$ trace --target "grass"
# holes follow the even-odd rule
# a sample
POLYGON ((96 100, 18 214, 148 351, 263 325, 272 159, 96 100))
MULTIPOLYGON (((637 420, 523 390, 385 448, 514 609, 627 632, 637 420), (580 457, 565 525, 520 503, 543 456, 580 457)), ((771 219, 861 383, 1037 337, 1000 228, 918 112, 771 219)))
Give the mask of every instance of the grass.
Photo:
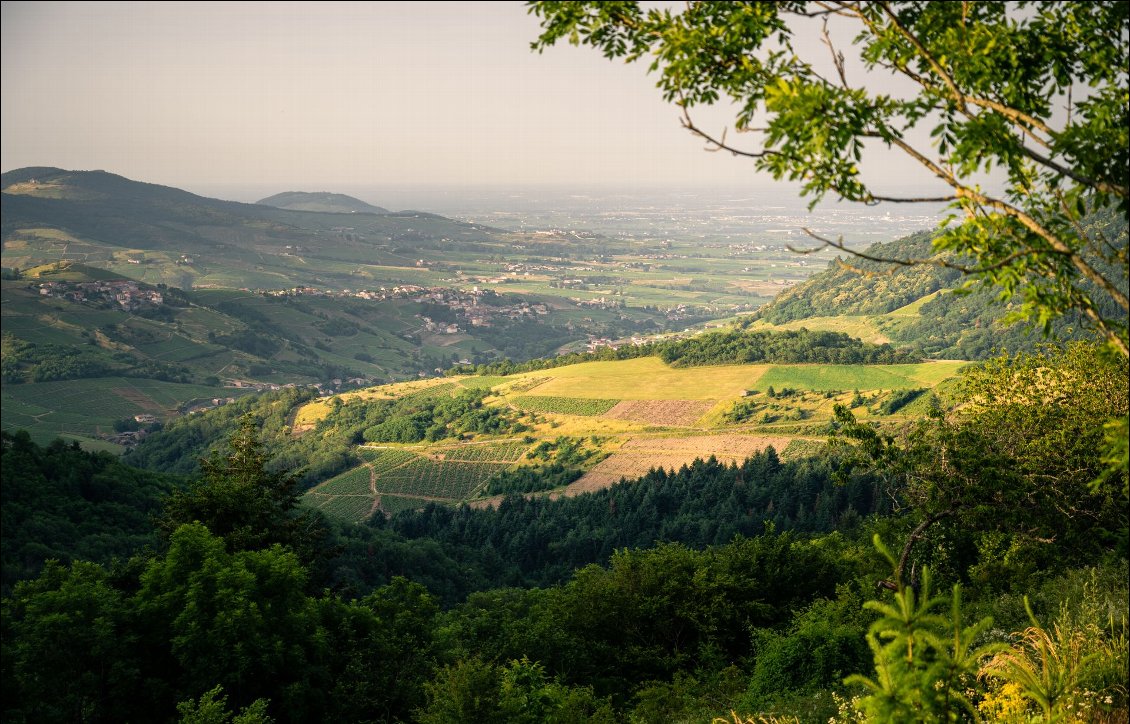
POLYGON ((899 365, 782 365, 774 366, 759 379, 758 388, 763 390, 771 386, 777 389, 788 388, 817 391, 860 390, 886 390, 905 389, 924 386, 931 387, 947 377, 952 377, 965 362, 932 362, 919 364, 899 365))
POLYGON ((634 400, 718 399, 739 396, 743 390, 754 387, 770 365, 731 365, 700 368, 672 368, 655 356, 628 360, 590 362, 517 376, 542 377, 550 376, 549 380, 530 391, 533 395, 544 396, 634 400))
POLYGON ((871 315, 854 316, 814 317, 778 324, 773 324, 760 320, 751 325, 751 330, 787 331, 796 330, 804 328, 813 331, 827 331, 844 333, 868 343, 881 344, 891 342, 890 338, 878 327, 878 320, 882 318, 871 315))

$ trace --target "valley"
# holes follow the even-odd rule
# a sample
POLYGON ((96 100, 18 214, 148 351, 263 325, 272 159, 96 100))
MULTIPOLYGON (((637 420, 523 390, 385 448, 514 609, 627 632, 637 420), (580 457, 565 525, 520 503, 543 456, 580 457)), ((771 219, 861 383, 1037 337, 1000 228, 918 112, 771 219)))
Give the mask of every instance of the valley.
MULTIPOLYGON (((574 218, 536 210, 501 216, 478 209, 490 225, 413 211, 393 212, 338 194, 281 194, 254 205, 222 201, 104 173, 32 168, 4 173, 2 319, 5 364, 0 419, 5 430, 27 429, 40 443, 61 436, 92 448, 121 451, 121 432, 136 432, 138 416, 151 415, 161 424, 249 393, 299 385, 327 394, 354 387, 434 376, 453 365, 528 359, 683 335, 751 311, 811 275, 827 256, 799 257, 786 249, 800 220, 792 209, 768 209, 760 216, 740 217, 730 208, 690 206, 663 216, 645 199, 621 200, 614 216, 561 204, 574 218), (154 392, 153 403, 127 391, 139 384, 154 392), (493 225, 510 219, 516 232, 493 225), (87 399, 107 399, 106 405, 81 404, 87 399)), ((875 219, 849 219, 846 229, 870 229, 875 219)))

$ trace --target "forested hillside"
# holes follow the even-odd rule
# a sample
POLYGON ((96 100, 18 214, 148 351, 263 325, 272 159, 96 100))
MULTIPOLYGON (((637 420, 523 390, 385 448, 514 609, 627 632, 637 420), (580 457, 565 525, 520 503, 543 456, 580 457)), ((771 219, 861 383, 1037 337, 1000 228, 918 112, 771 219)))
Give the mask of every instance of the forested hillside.
MULTIPOLYGON (((937 234, 924 232, 895 241, 875 244, 863 253, 878 259, 921 260, 925 263, 907 266, 845 256, 824 271, 786 291, 752 317, 774 325, 802 326, 807 319, 847 317, 843 323, 860 322, 871 326, 872 333, 932 358, 983 359, 997 353, 1035 350, 1047 337, 1024 324, 1013 323, 1009 317, 1020 311, 1020 304, 1001 303, 1001 287, 981 283, 964 286, 968 280, 959 270, 924 262, 941 258, 958 265, 969 265, 969 260, 948 254, 936 256, 932 243, 937 234)), ((1124 254, 1127 247, 1127 220, 1112 207, 1089 215, 1081 222, 1085 233, 1124 254)), ((1049 321, 1048 331, 1058 340, 1096 338, 1092 327, 1082 315, 1072 314, 1049 321)), ((1094 263, 1113 279, 1119 279, 1118 271, 1096 254, 1094 263)), ((1120 314, 1108 300, 1103 305, 1104 314, 1117 318, 1120 314)), ((833 318, 822 323, 835 324, 833 318)), ((1120 281, 1125 291, 1126 280, 1120 281)))
MULTIPOLYGON (((982 676, 962 685, 976 710, 991 719, 1025 701, 998 667, 1009 661, 1040 663, 1022 637, 1048 634, 1055 645, 1088 651, 1055 706, 1086 707, 1104 721, 1125 710, 1127 566, 1125 472, 1094 488, 1078 482, 1104 477, 1101 423, 1127 406, 1127 364, 1093 347, 1076 346, 1050 356, 1003 359, 965 373, 955 406, 889 437, 841 410, 830 447, 818 457, 785 463, 771 450, 733 467, 708 460, 579 497, 554 500, 511 497, 492 510, 432 507, 361 527, 338 525, 296 505, 300 486, 291 464, 279 464, 257 438, 282 420, 246 418, 189 485, 173 485, 61 444, 45 449, 20 436, 3 438, 5 573, 21 580, 3 598, 5 718, 14 721, 63 721, 79 708, 100 719, 168 720, 206 710, 242 712, 247 721, 499 721, 701 721, 736 710, 787 713, 806 721, 827 720, 866 690, 842 684, 848 674, 870 675, 887 660, 866 645, 876 582, 906 576, 927 597, 950 582, 966 585, 961 604, 943 594, 915 616, 952 606, 999 654, 963 664, 982 676), (886 561, 870 543, 873 534, 904 556, 886 561), (71 545, 57 536, 67 525, 81 528, 89 537, 71 545), (154 492, 177 491, 155 510, 154 492), (1031 629, 1026 604, 1045 628, 1031 629), (45 556, 63 559, 36 571, 45 556)), ((920 618, 911 622, 921 636, 953 636, 949 618, 920 618)))

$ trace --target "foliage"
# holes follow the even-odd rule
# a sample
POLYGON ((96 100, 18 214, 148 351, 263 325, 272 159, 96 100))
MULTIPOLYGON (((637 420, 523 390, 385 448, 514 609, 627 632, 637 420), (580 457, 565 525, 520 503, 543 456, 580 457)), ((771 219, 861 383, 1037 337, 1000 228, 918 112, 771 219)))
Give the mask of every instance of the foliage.
POLYGON ((887 399, 883 401, 879 407, 880 412, 885 415, 889 415, 893 414, 912 402, 924 393, 926 389, 911 389, 909 390, 902 390, 893 392, 887 399))
MULTIPOLYGON (((951 597, 932 597, 930 570, 923 568, 920 587, 900 585, 894 593, 892 604, 874 600, 866 602, 865 607, 881 615, 871 626, 866 638, 875 660, 875 679, 853 674, 844 683, 863 685, 871 693, 859 701, 859 707, 870 719, 880 721, 949 721, 961 719, 964 715, 975 716, 975 710, 965 691, 978 670, 981 661, 999 650, 1002 646, 991 644, 976 646, 978 640, 992 624, 990 617, 966 628, 962 622, 960 586, 955 585, 951 597), (949 618, 936 612, 947 603, 950 607, 949 618)), ((897 570, 897 562, 876 536, 875 545, 897 570)))
POLYGON ((218 685, 202 695, 198 701, 188 700, 177 704, 177 712, 181 715, 180 724, 252 724, 269 724, 274 721, 266 712, 268 702, 262 698, 257 700, 234 715, 227 710, 227 697, 223 693, 223 687, 218 685))
MULTIPOLYGON (((914 423, 898 437, 856 421, 848 410, 838 406, 836 439, 848 438, 864 466, 880 470, 900 506, 912 511, 917 527, 910 533, 899 562, 900 577, 912 562, 911 548, 926 535, 947 535, 962 540, 969 530, 1006 532, 1012 544, 1034 556, 1052 540, 1085 557, 1117 545, 1127 526, 1125 505, 1106 489, 1092 491, 1087 484, 1102 473, 1103 422, 1127 406, 1127 374, 1125 358, 1107 355, 1093 345, 1078 343, 1060 351, 992 360, 963 374, 962 404, 947 416, 939 412, 914 423)), ((967 555, 958 553, 962 546, 948 546, 951 555, 967 555)))
MULTIPOLYGON (((904 267, 863 259, 848 265, 833 260, 826 269, 783 291, 768 304, 758 310, 754 316, 774 324, 782 324, 815 316, 874 315, 890 313, 937 291, 955 286, 960 275, 958 271, 930 266, 916 266, 904 267)), ((894 241, 876 243, 867 249, 869 255, 882 258, 916 258, 930 255, 933 233, 919 232, 894 241)))
MULTIPOLYGON (((1001 304, 1000 290, 989 286, 961 288, 959 271, 932 265, 905 266, 858 258, 849 264, 835 259, 827 269, 782 292, 772 302, 759 309, 754 318, 777 324, 795 323, 811 317, 862 315, 896 344, 909 346, 931 358, 979 360, 1001 353, 1036 352, 1043 339, 1028 326, 1009 323, 1016 305, 1011 302, 1001 304)), ((867 255, 878 259, 930 258, 932 234, 920 233, 888 243, 876 243, 866 250, 867 255)), ((1126 222, 1112 208, 1089 214, 1081 223, 1091 236, 1105 236, 1115 247, 1126 248, 1126 222)), ((1052 336, 1058 340, 1092 339, 1096 336, 1081 314, 1070 313, 1052 322, 1052 336)), ((1117 317, 1117 305, 1098 296, 1104 316, 1117 317)))
POLYGON ((574 481, 584 473, 580 469, 565 466, 560 463, 555 462, 546 465, 538 466, 520 466, 514 469, 499 471, 486 482, 485 495, 517 494, 538 492, 563 487, 574 481))
POLYGON ((202 477, 183 491, 175 491, 166 503, 164 514, 158 522, 158 528, 169 537, 182 526, 191 523, 203 523, 213 535, 220 537, 231 551, 263 550, 275 545, 286 545, 308 565, 325 555, 320 545, 326 533, 321 515, 314 511, 299 509, 300 488, 296 477, 290 472, 267 472, 269 455, 258 436, 258 427, 252 418, 246 417, 229 442, 229 453, 225 456, 216 453, 202 462, 202 477))
MULTIPOLYGON (((684 125, 714 148, 744 156, 777 179, 797 180, 815 203, 829 194, 855 203, 946 201, 966 219, 941 231, 934 248, 972 259, 952 267, 1002 289, 1004 297, 1021 300, 1020 313, 1046 329, 1064 312, 1081 312, 1123 355, 1127 355, 1127 253, 1101 236, 1087 233, 1081 221, 1088 210, 1113 204, 1125 218, 1130 177, 1130 108, 1126 97, 1129 14, 1124 3, 1033 3, 1025 13, 1001 3, 830 3, 780 2, 692 3, 680 12, 627 2, 534 2, 530 11, 541 18, 542 34, 532 46, 540 51, 562 39, 592 46, 609 58, 648 59, 665 98, 682 108, 684 125), (947 193, 928 196, 892 196, 863 171, 884 159, 872 153, 876 146, 907 157, 947 193), (736 130, 756 135, 752 151, 700 130, 690 115, 695 107, 726 101, 737 106, 736 130), (801 41, 822 22, 829 63, 816 60, 801 41), (869 75, 861 83, 844 58, 839 33, 854 36, 850 48, 869 75), (1005 177, 1001 194, 984 189, 984 178, 993 172, 1005 177), (1111 300, 1117 313, 1108 316, 1099 298, 1111 300), (1088 87, 1085 97, 1072 97, 1073 88, 1088 87), (1052 114, 1066 102, 1066 119, 1052 114)), ((821 240, 823 244, 846 250, 843 241, 821 240)))
POLYGON ((102 563, 129 556, 159 542, 153 531, 151 517, 161 510, 162 499, 179 484, 173 477, 126 467, 108 453, 90 453, 60 440, 45 447, 34 444, 23 430, 12 435, 0 431, 0 512, 2 516, 3 590, 8 593, 16 580, 35 576, 46 560, 84 560, 102 563))
POLYGON ((575 722, 605 722, 609 724, 617 720, 608 702, 595 698, 590 688, 565 686, 547 676, 544 666, 523 657, 500 666, 476 659, 462 660, 441 670, 435 679, 428 684, 429 704, 417 714, 421 724, 473 723, 488 721, 504 721, 516 724, 567 724, 575 722))
POLYGON ((103 715, 111 702, 131 697, 142 672, 127 624, 129 613, 124 594, 115 588, 107 572, 95 564, 77 561, 69 569, 50 560, 36 579, 19 583, 10 597, 3 599, 4 707, 6 721, 68 721, 96 719, 103 715))
POLYGON ((589 353, 576 353, 518 363, 507 360, 474 366, 454 366, 449 374, 507 375, 571 365, 583 362, 633 359, 654 356, 675 367, 760 363, 899 364, 917 362, 916 357, 885 344, 877 345, 866 343, 842 333, 802 330, 778 332, 754 331, 739 327, 733 329, 694 336, 690 338, 623 346, 615 349, 608 347, 589 353))
POLYGON ((1130 663, 1130 640, 1127 633, 1127 617, 1121 612, 1119 622, 1111 612, 1094 610, 1094 590, 1085 588, 1083 601, 1077 602, 1061 601, 1059 615, 1051 628, 1041 627, 1025 597, 1025 606, 1031 625, 1016 636, 1012 646, 996 654, 981 670, 981 676, 997 683, 981 707, 1001 719, 1022 720, 1029 716, 1029 709, 1038 709, 1046 721, 1083 720, 1096 716, 1107 716, 1127 707, 1127 674, 1130 663))
POLYGON ((772 526, 779 530, 826 532, 838 527, 850 528, 864 516, 884 510, 888 501, 879 494, 875 479, 862 474, 839 486, 833 481, 831 464, 817 459, 781 463, 772 449, 750 458, 740 466, 726 466, 714 460, 700 461, 676 471, 656 470, 633 482, 625 482, 586 495, 556 499, 509 496, 493 509, 428 505, 422 510, 397 513, 386 525, 407 539, 433 539, 449 550, 491 550, 514 564, 525 580, 540 586, 565 580, 573 570, 591 563, 605 563, 617 549, 647 547, 658 541, 677 541, 697 548, 728 543, 735 535, 758 536, 772 526))

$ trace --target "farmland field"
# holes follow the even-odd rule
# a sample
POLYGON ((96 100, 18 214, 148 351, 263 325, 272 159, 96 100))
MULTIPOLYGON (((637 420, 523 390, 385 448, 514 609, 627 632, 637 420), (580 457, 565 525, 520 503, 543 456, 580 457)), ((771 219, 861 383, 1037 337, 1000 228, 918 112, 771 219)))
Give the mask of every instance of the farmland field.
POLYGON ((372 478, 372 472, 369 466, 363 465, 351 469, 320 484, 310 492, 320 496, 349 495, 366 495, 371 497, 371 490, 370 485, 372 478))
MULTIPOLYGON (((755 386, 770 365, 729 365, 700 368, 671 368, 656 356, 628 360, 588 362, 549 370, 550 379, 534 388, 533 394, 540 396, 587 397, 627 400, 671 400, 684 399, 713 400, 738 396, 745 389, 755 386)), ((530 375, 546 376, 546 372, 530 373, 530 375)))
POLYGON ((768 437, 727 434, 672 438, 659 437, 633 438, 627 441, 620 450, 599 463, 583 476, 566 488, 565 495, 576 495, 610 486, 622 478, 633 479, 645 474, 653 468, 676 469, 693 462, 697 458, 706 459, 713 456, 723 463, 741 463, 747 458, 771 446, 780 451, 784 450, 793 439, 784 437, 768 437))
MULTIPOLYGON (((584 474, 558 494, 572 495, 609 486, 623 478, 634 479, 657 467, 675 469, 712 456, 725 463, 739 463, 771 445, 784 456, 801 456, 822 447, 826 423, 835 404, 851 404, 857 389, 864 401, 852 409, 861 419, 902 420, 903 415, 879 415, 878 406, 896 390, 931 388, 955 375, 963 362, 936 362, 902 365, 731 365, 673 369, 656 358, 593 362, 503 377, 461 377, 397 383, 340 395, 344 399, 435 398, 468 387, 495 390, 495 403, 528 413, 557 413, 533 423, 522 440, 477 439, 409 445, 369 445, 357 449, 366 464, 322 484, 310 494, 311 504, 361 515, 361 501, 326 502, 334 496, 369 498, 386 514, 434 501, 486 505, 497 498, 477 498, 492 475, 519 464, 536 444, 566 438, 596 453, 588 463, 577 463, 584 474), (702 434, 659 430, 663 427, 700 427, 702 434)), ((331 405, 330 399, 312 402, 302 410, 313 420, 331 405)))
POLYGON ((691 426, 717 403, 713 400, 626 400, 620 402, 605 413, 604 417, 610 419, 629 420, 654 425, 691 426))
POLYGON ((309 495, 307 500, 320 510, 332 516, 359 523, 370 517, 374 507, 374 498, 370 495, 341 495, 331 496, 309 495))
POLYGON ((529 443, 513 440, 500 442, 463 444, 455 446, 431 448, 430 455, 436 459, 455 462, 475 462, 512 463, 517 461, 529 447, 529 443))
POLYGON ((890 365, 780 365, 771 367, 758 381, 758 387, 765 390, 769 387, 824 391, 861 390, 893 390, 935 385, 942 380, 955 375, 958 369, 968 363, 951 361, 939 361, 919 364, 890 365))
POLYGON ((495 473, 506 467, 508 463, 465 462, 419 458, 379 476, 376 482, 377 492, 381 494, 388 493, 444 498, 454 501, 465 499, 495 473))
POLYGON ((522 409, 534 412, 566 414, 584 416, 595 416, 607 413, 619 404, 623 404, 619 400, 531 395, 523 395, 509 399, 512 404, 522 409))
POLYGON ((108 377, 25 384, 10 384, 3 387, 3 403, 0 407, 0 419, 5 430, 24 428, 37 441, 48 442, 59 434, 85 441, 93 438, 92 432, 111 432, 114 421, 145 413, 166 417, 174 413, 179 405, 190 399, 234 396, 243 393, 234 389, 175 383, 139 378, 108 377))
POLYGON ((409 451, 395 448, 371 448, 365 447, 358 450, 368 469, 372 470, 374 474, 378 475, 400 466, 417 457, 417 454, 409 451))

